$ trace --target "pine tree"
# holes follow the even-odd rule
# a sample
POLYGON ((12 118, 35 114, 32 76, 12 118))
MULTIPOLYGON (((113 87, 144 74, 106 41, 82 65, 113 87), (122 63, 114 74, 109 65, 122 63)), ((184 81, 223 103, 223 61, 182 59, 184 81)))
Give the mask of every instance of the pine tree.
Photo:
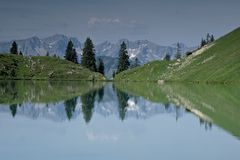
POLYGON ((214 42, 215 40, 214 36, 212 35, 211 34, 210 42, 214 42))
POLYGON ((64 56, 66 60, 71 61, 75 63, 78 63, 77 58, 77 54, 75 48, 74 50, 73 42, 70 40, 68 43, 67 48, 65 52, 65 56, 64 56))
POLYGON ((176 54, 176 59, 180 59, 181 57, 181 47, 179 42, 177 43, 176 54))
POLYGON ((104 95, 104 87, 103 87, 97 90, 98 97, 98 100, 96 100, 100 103, 103 99, 104 95))
POLYGON ((137 57, 136 59, 135 57, 135 59, 132 65, 131 64, 131 68, 134 68, 140 66, 140 62, 137 57))
POLYGON ((205 46, 207 44, 206 40, 202 39, 201 42, 201 47, 205 46))
POLYGON ((78 62, 77 53, 75 49, 73 49, 72 56, 72 62, 73 62, 77 64, 78 64, 78 62))
POLYGON ((48 51, 47 50, 46 56, 49 56, 50 55, 48 51))
POLYGON ((104 64, 101 58, 99 58, 99 65, 97 71, 102 74, 104 75, 104 68, 105 70, 104 64))
POLYGON ((86 123, 89 123, 92 117, 93 113, 95 98, 97 94, 97 92, 95 91, 91 91, 81 96, 82 108, 83 117, 86 123))
POLYGON ((164 59, 164 60, 169 61, 170 61, 171 57, 170 54, 167 53, 164 59))
POLYGON ((206 40, 206 42, 207 44, 211 42, 211 37, 209 33, 207 33, 206 40))
POLYGON ((64 58, 69 61, 73 60, 72 59, 72 58, 73 44, 71 40, 70 40, 67 45, 67 48, 66 49, 64 58))
POLYGON ((94 47, 92 40, 89 38, 87 38, 84 44, 83 53, 81 58, 81 62, 82 66, 83 66, 90 69, 91 70, 95 72, 96 70, 97 72, 96 67, 96 63, 94 47))
POLYGON ((15 116, 17 112, 17 104, 11 104, 9 107, 11 111, 13 117, 15 117, 15 116))
POLYGON ((114 78, 116 74, 115 71, 113 71, 112 76, 114 78))
POLYGON ((67 100, 64 102, 65 111, 67 116, 69 120, 72 118, 73 114, 75 111, 75 110, 77 103, 77 97, 74 97, 74 98, 67 100))
POLYGON ((127 93, 123 92, 120 90, 116 88, 117 97, 118 101, 118 106, 119 116, 122 121, 126 118, 125 117, 127 109, 127 103, 130 98, 130 97, 127 93))
POLYGON ((19 55, 23 56, 23 54, 20 50, 19 55))
POLYGON ((13 54, 18 54, 18 47, 16 42, 14 41, 13 40, 12 46, 10 50, 10 53, 13 54))
POLYGON ((119 57, 118 61, 119 59, 118 63, 117 74, 123 71, 128 69, 130 65, 129 58, 127 50, 126 45, 123 41, 122 43, 119 51, 119 57))

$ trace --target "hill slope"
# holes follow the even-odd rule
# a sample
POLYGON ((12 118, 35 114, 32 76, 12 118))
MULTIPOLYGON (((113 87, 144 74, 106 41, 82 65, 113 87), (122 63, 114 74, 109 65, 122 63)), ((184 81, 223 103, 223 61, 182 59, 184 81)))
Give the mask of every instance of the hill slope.
POLYGON ((135 69, 135 76, 132 76, 132 70, 127 71, 120 74, 116 76, 116 80, 150 80, 155 81, 161 79, 172 81, 184 81, 215 82, 240 82, 240 28, 239 28, 224 36, 213 43, 206 46, 196 51, 191 55, 185 58, 178 61, 171 61, 166 67, 166 62, 162 61, 151 63, 139 68, 135 69), (151 72, 151 70, 156 71, 162 71, 160 72, 151 72))
POLYGON ((65 60, 63 60, 56 58, 43 56, 29 57, 25 57, 17 55, 7 54, 0 54, 0 79, 38 79, 45 80, 43 79, 61 80, 104 80, 104 78, 101 74, 93 72, 81 66, 65 60))
POLYGON ((223 82, 228 81, 240 81, 240 27, 232 32, 221 38, 214 43, 215 44, 210 44, 209 49, 207 49, 200 54, 195 56, 193 55, 188 57, 181 62, 180 65, 174 68, 172 73, 169 77, 169 79, 175 80, 198 81, 219 81, 223 82))
POLYGON ((167 69, 168 65, 174 63, 170 61, 154 61, 139 67, 137 67, 120 73, 115 76, 114 80, 117 81, 122 81, 120 80, 129 81, 156 81, 160 79, 163 79, 163 76, 167 69))

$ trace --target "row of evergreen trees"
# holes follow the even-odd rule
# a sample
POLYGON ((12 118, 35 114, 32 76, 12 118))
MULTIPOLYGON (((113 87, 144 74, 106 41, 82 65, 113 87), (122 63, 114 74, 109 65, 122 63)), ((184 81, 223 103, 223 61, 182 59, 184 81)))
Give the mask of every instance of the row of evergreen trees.
MULTIPOLYGON (((96 102, 100 103, 102 100, 104 96, 104 87, 100 88, 101 89, 91 91, 81 96, 82 108, 83 117, 86 123, 88 123, 90 122, 93 115, 94 107, 94 103, 96 102)), ((117 96, 118 106, 119 117, 122 121, 125 119, 126 115, 126 111, 127 103, 130 98, 133 98, 136 103, 137 101, 136 97, 134 97, 120 90, 114 86, 112 86, 114 91, 115 91, 117 96)), ((65 111, 68 119, 71 120, 75 111, 78 97, 74 97, 74 98, 69 99, 64 102, 65 111)), ((10 108, 12 112, 12 116, 16 114, 16 107, 11 107, 13 108, 10 108)))
POLYGON ((13 54, 19 55, 23 55, 24 54, 20 51, 19 53, 18 51, 18 46, 16 42, 14 40, 10 49, 10 53, 13 54))
MULTIPOLYGON (((182 56, 181 51, 182 53, 182 49, 181 46, 179 42, 177 42, 176 47, 176 53, 175 57, 176 59, 180 59, 182 56)), ((164 60, 169 61, 171 60, 171 55, 168 53, 167 53, 164 58, 164 60)))
MULTIPOLYGON (((99 63, 97 68, 96 62, 94 46, 92 40, 89 38, 87 38, 84 44, 83 53, 81 58, 81 62, 82 66, 83 66, 91 70, 91 71, 98 72, 102 74, 104 74, 104 69, 105 69, 103 61, 99 57, 98 61, 99 63)), ((75 49, 72 41, 70 40, 67 45, 64 58, 67 60, 75 63, 78 64, 78 58, 77 53, 75 49)), ((19 55, 23 55, 22 51, 18 52, 18 46, 16 42, 14 40, 10 49, 10 53, 12 54, 19 55)), ((46 56, 50 56, 49 52, 47 52, 46 56)), ((56 54, 55 53, 53 57, 55 57, 57 58, 56 54)))
MULTIPOLYGON (((100 57, 98 60, 98 64, 97 66, 95 55, 94 45, 91 39, 89 38, 87 38, 84 44, 84 47, 82 51, 83 51, 81 57, 81 65, 91 70, 91 71, 98 72, 102 74, 104 74, 105 67, 102 59, 100 57)), ((120 46, 118 62, 117 70, 116 72, 114 71, 113 75, 117 74, 130 68, 129 55, 128 57, 127 47, 125 42, 122 42, 121 46, 120 46)), ((72 41, 70 39, 69 41, 66 48, 64 57, 65 59, 74 63, 78 64, 78 58, 76 50, 72 41)), ((23 55, 21 51, 18 53, 18 47, 16 42, 14 41, 10 50, 10 53, 13 54, 17 54, 23 55)), ((135 67, 139 66, 140 63, 138 59, 136 57, 134 64, 130 67, 135 67)), ((49 52, 47 52, 46 56, 50 56, 49 52)), ((53 57, 57 57, 55 54, 53 57)))
MULTIPOLYGON (((91 39, 89 38, 87 38, 84 44, 84 47, 82 51, 83 51, 81 57, 81 65, 91 70, 91 71, 98 72, 102 74, 104 74, 104 64, 102 60, 102 59, 99 58, 99 64, 97 68, 95 54, 94 45, 91 39)), ((66 60, 71 61, 77 64, 78 64, 78 59, 76 50, 74 49, 73 42, 70 40, 68 43, 67 48, 65 52, 65 56, 64 56, 66 60)))
POLYGON ((202 38, 200 46, 202 47, 206 45, 207 44, 214 42, 215 40, 214 36, 209 34, 208 32, 205 39, 203 38, 202 38))
MULTIPOLYGON (((104 74, 104 69, 105 69, 104 65, 103 60, 99 58, 98 61, 98 66, 97 68, 95 54, 94 45, 91 39, 89 38, 87 38, 84 44, 84 47, 82 51, 83 51, 81 57, 81 65, 91 70, 91 71, 98 72, 104 74)), ((118 65, 116 73, 117 74, 125 70, 127 70, 130 66, 129 58, 127 50, 127 46, 126 46, 125 42, 122 42, 119 52, 118 65)), ((67 48, 65 52, 65 59, 69 61, 71 61, 75 63, 78 63, 78 59, 76 51, 74 48, 72 41, 70 40, 68 43, 67 48)), ((135 65, 138 65, 139 63, 138 59, 135 60, 135 65)), ((115 72, 114 70, 114 74, 115 76, 115 72)))
MULTIPOLYGON (((206 45, 215 41, 214 35, 210 35, 208 32, 205 39, 203 38, 202 38, 200 46, 200 48, 206 45)), ((179 42, 178 41, 176 48, 176 53, 175 58, 177 59, 181 58, 182 54, 181 56, 181 47, 179 42)), ((171 59, 171 57, 169 53, 168 52, 164 58, 164 60, 170 61, 171 59)), ((192 52, 190 51, 186 53, 186 56, 188 56, 192 54, 192 52)))

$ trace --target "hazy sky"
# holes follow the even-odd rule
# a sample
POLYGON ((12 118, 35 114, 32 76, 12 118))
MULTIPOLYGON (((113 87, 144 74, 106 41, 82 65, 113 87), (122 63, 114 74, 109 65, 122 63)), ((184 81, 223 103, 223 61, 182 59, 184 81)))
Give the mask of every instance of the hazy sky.
POLYGON ((58 33, 76 37, 83 41, 89 35, 96 44, 106 40, 115 41, 122 38, 127 38, 131 40, 146 39, 150 40, 159 44, 166 45, 180 41, 190 45, 197 45, 202 37, 208 32, 212 33, 218 37, 232 30, 240 25, 240 0, 0 0, 0 41, 24 38, 33 36, 46 37, 58 33))

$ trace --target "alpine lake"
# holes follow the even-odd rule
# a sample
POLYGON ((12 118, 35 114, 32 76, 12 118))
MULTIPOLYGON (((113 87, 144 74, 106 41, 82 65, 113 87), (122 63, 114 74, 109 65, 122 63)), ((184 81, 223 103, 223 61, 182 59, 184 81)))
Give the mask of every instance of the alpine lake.
POLYGON ((8 81, 0 81, 0 159, 5 160, 52 160, 56 159, 61 160, 123 160, 140 160, 163 159, 167 160, 186 159, 202 160, 206 159, 215 160, 240 160, 240 86, 235 84, 224 85, 220 84, 193 84, 167 83, 160 85, 156 83, 126 82, 104 82, 52 81, 8 81))

